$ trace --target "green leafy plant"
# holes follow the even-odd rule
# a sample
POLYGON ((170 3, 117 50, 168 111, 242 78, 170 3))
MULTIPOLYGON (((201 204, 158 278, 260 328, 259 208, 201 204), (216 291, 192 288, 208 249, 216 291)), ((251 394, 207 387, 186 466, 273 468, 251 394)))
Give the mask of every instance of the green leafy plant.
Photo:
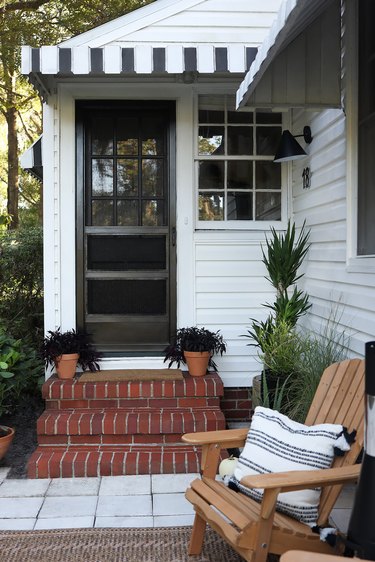
POLYGON ((26 393, 33 393, 37 392, 41 382, 44 378, 43 364, 35 350, 20 340, 15 339, 0 328, 0 415, 12 411, 22 396, 26 393))
POLYGON ((218 354, 222 355, 226 350, 226 344, 219 330, 217 332, 213 332, 203 327, 188 327, 178 329, 170 345, 166 347, 164 351, 165 355, 164 362, 169 361, 168 368, 175 362, 179 368, 181 363, 186 363, 184 356, 184 351, 202 352, 207 351, 211 353, 208 366, 217 369, 217 366, 211 355, 218 354))
POLYGON ((282 413, 283 409, 284 399, 286 395, 287 385, 289 380, 289 376, 285 381, 276 380, 276 385, 274 389, 270 389, 268 385, 266 373, 264 370, 262 373, 261 396, 260 405, 267 408, 271 408, 276 410, 282 413))
POLYGON ((63 332, 58 328, 57 330, 48 332, 43 341, 40 351, 41 356, 45 362, 46 368, 49 365, 54 366, 56 359, 63 354, 79 353, 78 365, 84 370, 96 371, 100 368, 98 362, 101 356, 92 343, 89 336, 86 332, 71 330, 63 332))

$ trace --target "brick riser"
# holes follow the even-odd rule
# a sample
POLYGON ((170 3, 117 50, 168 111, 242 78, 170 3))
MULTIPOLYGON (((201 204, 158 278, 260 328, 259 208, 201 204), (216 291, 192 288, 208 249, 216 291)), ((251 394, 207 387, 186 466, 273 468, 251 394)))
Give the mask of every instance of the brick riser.
POLYGON ((43 395, 46 400, 46 410, 39 419, 37 424, 39 446, 30 459, 28 465, 28 478, 62 477, 131 474, 194 472, 199 471, 199 451, 194 447, 181 443, 181 435, 188 432, 213 430, 225 428, 225 418, 219 407, 219 400, 223 393, 222 381, 215 372, 201 379, 195 379, 186 374, 183 381, 145 381, 80 383, 78 378, 72 381, 64 381, 54 378, 49 379, 43 386, 43 395))

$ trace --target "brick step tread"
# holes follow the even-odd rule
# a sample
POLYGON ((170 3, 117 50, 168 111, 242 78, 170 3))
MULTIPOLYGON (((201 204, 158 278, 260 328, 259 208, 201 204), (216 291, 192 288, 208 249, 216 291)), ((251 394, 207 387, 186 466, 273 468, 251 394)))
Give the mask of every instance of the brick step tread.
POLYGON ((138 434, 129 435, 123 434, 116 434, 78 435, 46 435, 38 434, 38 444, 41 446, 84 446, 108 446, 139 445, 143 444, 156 445, 174 444, 181 441, 182 433, 171 433, 167 434, 150 434, 152 435, 138 434))
POLYGON ((192 446, 181 445, 161 446, 147 446, 101 447, 68 447, 59 448, 38 447, 31 456, 28 465, 28 478, 92 477, 97 476, 111 476, 129 474, 156 474, 189 473, 199 472, 200 464, 200 453, 198 449, 192 446))
POLYGON ((132 381, 118 382, 112 381, 108 382, 102 381, 80 383, 78 377, 71 381, 61 380, 53 376, 44 383, 42 390, 43 397, 47 400, 98 400, 151 398, 208 397, 221 397, 224 393, 223 383, 217 373, 210 373, 202 377, 191 377, 188 373, 184 373, 184 380, 166 381, 132 381))
POLYGON ((83 435, 164 434, 180 434, 188 432, 213 430, 225 428, 225 418, 220 409, 211 407, 198 409, 158 409, 134 411, 130 410, 81 410, 63 411, 48 410, 42 413, 37 422, 37 435, 83 435))

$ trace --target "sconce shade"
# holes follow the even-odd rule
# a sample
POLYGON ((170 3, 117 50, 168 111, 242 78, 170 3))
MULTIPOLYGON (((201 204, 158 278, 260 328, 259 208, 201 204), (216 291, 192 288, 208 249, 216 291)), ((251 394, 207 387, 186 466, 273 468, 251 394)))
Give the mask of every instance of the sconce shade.
POLYGON ((289 130, 284 130, 283 132, 277 152, 273 161, 276 163, 280 162, 284 162, 296 160, 304 158, 307 154, 304 150, 296 140, 289 130))

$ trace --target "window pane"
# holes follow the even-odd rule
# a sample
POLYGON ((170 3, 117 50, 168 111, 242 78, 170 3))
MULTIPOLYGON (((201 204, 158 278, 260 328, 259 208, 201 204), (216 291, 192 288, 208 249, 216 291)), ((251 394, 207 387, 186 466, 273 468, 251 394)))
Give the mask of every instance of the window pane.
POLYGON ((162 117, 148 115, 143 121, 142 126, 142 155, 164 155, 164 133, 165 125, 162 117))
POLYGON ((156 200, 151 200, 149 201, 142 201, 142 226, 164 226, 164 202, 156 200))
POLYGON ((249 155, 253 154, 253 127, 234 127, 228 126, 228 155, 249 155))
POLYGON ((276 152, 281 138, 281 134, 282 130, 281 127, 260 127, 262 126, 256 128, 256 137, 257 155, 268 155, 273 156, 276 152))
POLYGON ((94 118, 92 125, 92 154, 101 155, 109 155, 113 154, 113 123, 112 119, 102 118, 94 118))
POLYGON ((204 221, 211 221, 224 220, 224 198, 223 194, 215 193, 201 193, 199 196, 199 220, 204 221))
POLYGON ((282 122, 282 114, 280 113, 273 112, 270 110, 263 110, 261 111, 257 111, 256 114, 256 122, 262 124, 281 124, 282 122))
POLYGON ((253 196, 252 193, 238 192, 229 192, 227 200, 227 220, 252 220, 252 200, 253 196))
POLYGON ((227 180, 227 187, 230 189, 251 189, 253 185, 253 163, 246 161, 228 161, 227 180))
POLYGON ((224 110, 225 100, 224 96, 214 96, 204 95, 199 97, 199 123, 224 123, 224 110))
POLYGON ((88 280, 87 285, 88 301, 88 314, 121 314, 164 315, 166 312, 166 280, 138 280, 88 280))
POLYGON ((117 191, 118 195, 136 195, 138 192, 138 160, 133 160, 117 159, 117 191))
POLYGON ((120 155, 138 155, 138 128, 139 126, 137 118, 119 118, 117 122, 117 153, 120 155))
POLYGON ((199 189, 224 189, 224 162, 220 161, 201 161, 199 164, 199 189))
POLYGON ((256 220, 281 220, 281 193, 256 193, 256 220))
POLYGON ((163 196, 163 163, 161 160, 149 159, 144 159, 142 162, 142 194, 145 196, 163 196))
POLYGON ((138 213, 138 200, 122 200, 117 202, 117 225, 122 226, 139 226, 138 213))
POLYGON ((87 250, 88 256, 88 270, 115 271, 146 270, 165 270, 166 266, 166 249, 165 236, 159 235, 154 236, 138 235, 121 236, 113 235, 90 235, 88 238, 87 250))
POLYGON ((255 163, 256 171, 256 189, 281 189, 281 164, 270 161, 258 161, 255 163))
POLYGON ((113 159, 92 159, 92 196, 108 196, 113 195, 113 159))
POLYGON ((253 123, 253 113, 251 112, 244 112, 238 111, 232 110, 234 111, 228 111, 228 123, 243 123, 247 124, 249 123, 253 123))
POLYGON ((198 147, 200 155, 217 155, 224 154, 224 127, 219 127, 211 126, 209 127, 199 127, 199 136, 198 147))
POLYGON ((106 200, 92 200, 92 226, 113 226, 113 202, 106 200))

